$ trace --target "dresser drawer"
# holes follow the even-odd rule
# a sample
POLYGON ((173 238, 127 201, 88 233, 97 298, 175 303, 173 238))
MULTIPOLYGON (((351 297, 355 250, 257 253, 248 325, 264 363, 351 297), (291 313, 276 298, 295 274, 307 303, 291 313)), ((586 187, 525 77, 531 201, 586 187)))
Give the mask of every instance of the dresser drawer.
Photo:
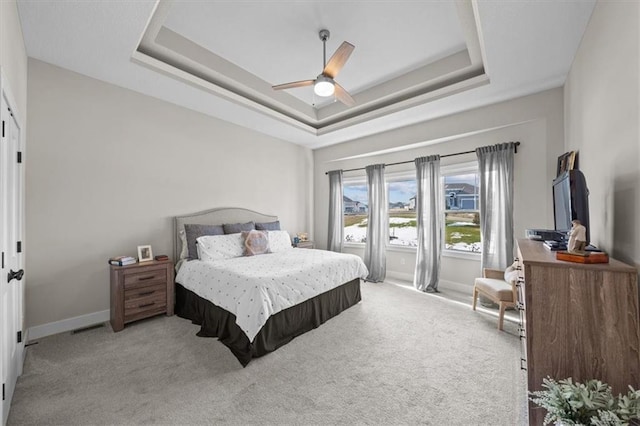
POLYGON ((124 286, 125 290, 136 288, 158 283, 166 283, 167 277, 167 273, 166 268, 160 268, 158 269, 154 269, 137 272, 125 273, 124 278, 124 286))

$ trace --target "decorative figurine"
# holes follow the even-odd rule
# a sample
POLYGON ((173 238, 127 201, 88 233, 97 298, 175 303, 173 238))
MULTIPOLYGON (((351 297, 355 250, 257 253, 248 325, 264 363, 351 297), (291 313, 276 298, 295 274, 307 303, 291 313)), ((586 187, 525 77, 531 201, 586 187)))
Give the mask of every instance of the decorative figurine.
POLYGON ((585 252, 586 242, 586 228, 582 225, 580 221, 576 219, 572 221, 572 227, 569 233, 569 239, 567 247, 567 251, 570 253, 575 253, 582 254, 585 252))

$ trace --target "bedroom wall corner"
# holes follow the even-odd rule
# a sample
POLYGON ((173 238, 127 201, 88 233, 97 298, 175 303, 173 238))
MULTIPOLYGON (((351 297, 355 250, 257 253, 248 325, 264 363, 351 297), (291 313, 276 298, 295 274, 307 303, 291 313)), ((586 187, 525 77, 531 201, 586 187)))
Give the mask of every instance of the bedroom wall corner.
POLYGON ((29 164, 26 177, 27 203, 27 260, 30 266, 26 295, 27 325, 40 332, 60 329, 100 314, 109 308, 109 274, 107 258, 117 255, 137 255, 137 245, 151 244, 154 254, 172 254, 172 217, 218 207, 240 207, 278 216, 284 228, 292 233, 310 230, 313 224, 311 181, 313 167, 312 150, 178 106, 72 72, 35 59, 29 59, 29 164))
POLYGON ((599 1, 596 5, 582 40, 565 84, 565 129, 567 150, 578 150, 580 168, 585 175, 590 192, 590 219, 592 243, 609 252, 615 257, 640 268, 640 140, 640 21, 640 2, 613 2, 599 1))

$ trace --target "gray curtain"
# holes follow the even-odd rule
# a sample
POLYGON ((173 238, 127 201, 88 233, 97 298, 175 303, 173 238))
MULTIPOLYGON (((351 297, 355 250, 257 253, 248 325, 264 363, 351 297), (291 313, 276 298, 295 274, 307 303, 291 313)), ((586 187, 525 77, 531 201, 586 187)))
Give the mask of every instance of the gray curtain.
POLYGON ((513 262, 513 184, 515 143, 509 142, 485 147, 477 148, 476 152, 479 163, 480 191, 480 218, 482 247, 481 268, 489 268, 504 269, 513 262))
POLYGON ((342 252, 343 246, 343 235, 344 231, 343 220, 343 174, 342 170, 337 170, 328 172, 329 178, 329 204, 328 237, 328 242, 327 246, 328 250, 336 252, 342 252))
POLYGON ((414 285, 418 290, 426 292, 437 292, 443 243, 443 210, 444 198, 441 179, 440 166, 440 155, 415 158, 417 188, 416 201, 416 206, 418 241, 414 279, 414 285))
POLYGON ((387 195, 384 176, 384 164, 366 166, 368 194, 368 221, 364 260, 369 272, 366 281, 376 282, 380 282, 384 280, 386 275, 386 247, 388 240, 388 210, 387 195))

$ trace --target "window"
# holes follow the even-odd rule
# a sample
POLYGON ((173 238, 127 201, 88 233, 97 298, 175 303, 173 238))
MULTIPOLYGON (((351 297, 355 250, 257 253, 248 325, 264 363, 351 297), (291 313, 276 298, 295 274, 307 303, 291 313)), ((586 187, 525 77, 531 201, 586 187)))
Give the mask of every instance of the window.
POLYGON ((396 246, 417 247, 417 224, 415 203, 416 195, 416 183, 415 174, 392 178, 387 178, 389 212, 389 245, 396 246))
MULTIPOLYGON (((443 180, 445 235, 444 248, 451 251, 481 253, 479 201, 479 178, 476 162, 452 166, 445 166, 442 170, 443 180)), ((417 185, 414 172, 406 172, 386 175, 389 209, 389 245, 397 247, 417 247, 417 230, 416 203, 417 185)), ((366 181, 360 179, 348 181, 343 184, 344 224, 344 242, 349 243, 365 243, 367 234, 368 198, 366 181)))
POLYGON ((477 166, 447 173, 443 173, 443 178, 445 202, 445 249, 457 251, 481 253, 480 224, 479 199, 479 178, 477 166))
POLYGON ((365 243, 367 234, 368 196, 367 186, 365 182, 360 181, 356 182, 343 183, 343 198, 344 220, 344 241, 351 243, 365 243))

